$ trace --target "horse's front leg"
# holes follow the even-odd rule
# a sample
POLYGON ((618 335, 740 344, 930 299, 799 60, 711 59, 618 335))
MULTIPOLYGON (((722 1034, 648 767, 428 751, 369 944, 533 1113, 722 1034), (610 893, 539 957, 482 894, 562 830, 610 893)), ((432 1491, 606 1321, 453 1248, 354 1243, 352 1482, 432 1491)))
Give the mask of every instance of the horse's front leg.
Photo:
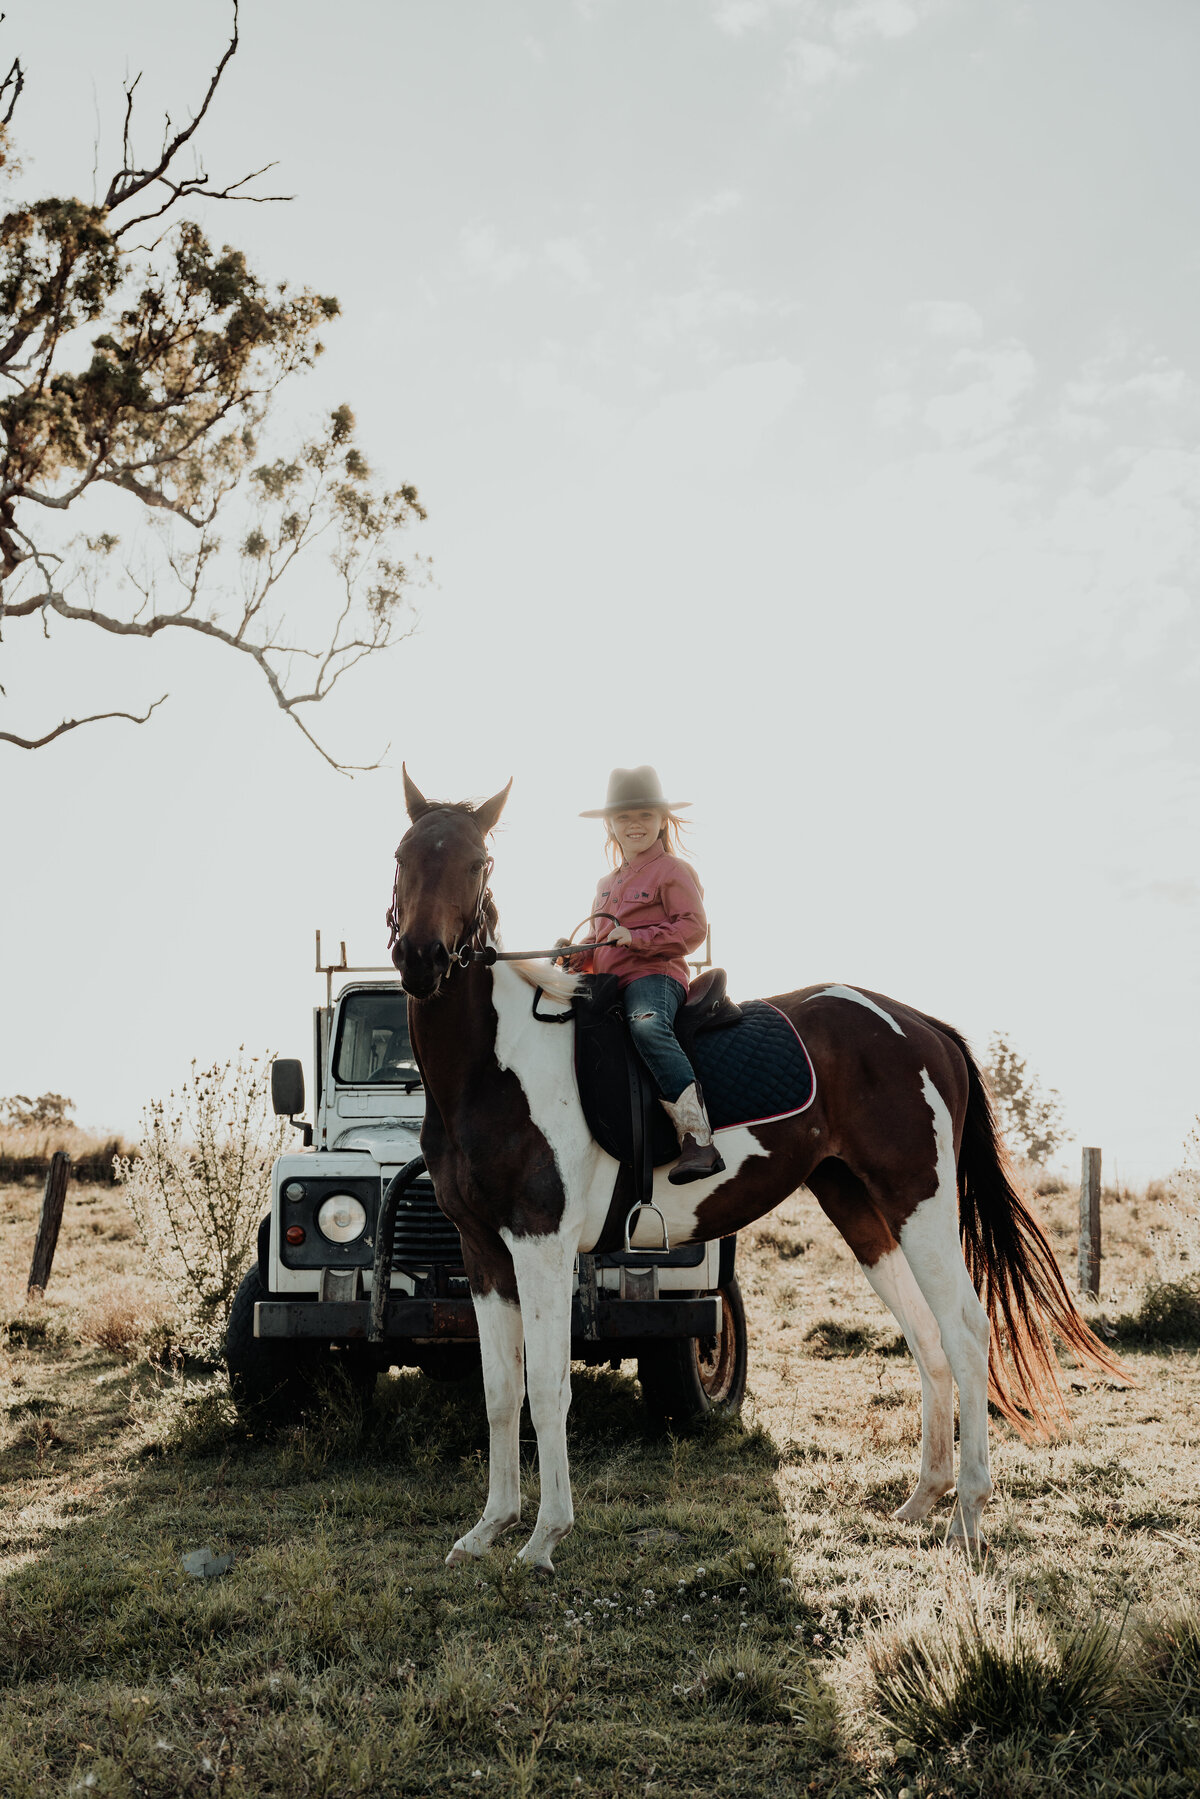
POLYGON ((516 1272, 528 1352, 527 1362, 530 1411, 537 1438, 540 1481, 540 1505, 532 1536, 518 1554, 528 1565, 553 1573, 552 1552, 572 1527, 574 1519, 566 1440, 566 1422, 570 1401, 570 1330, 575 1245, 562 1235, 515 1237, 505 1233, 516 1272))
POLYGON ((489 1432, 489 1489, 485 1509, 479 1522, 455 1543, 445 1560, 448 1566, 482 1556, 504 1531, 520 1520, 519 1420, 524 1394, 524 1355, 522 1319, 511 1258, 498 1234, 489 1232, 485 1243, 463 1229, 464 1259, 469 1277, 479 1333, 489 1432))

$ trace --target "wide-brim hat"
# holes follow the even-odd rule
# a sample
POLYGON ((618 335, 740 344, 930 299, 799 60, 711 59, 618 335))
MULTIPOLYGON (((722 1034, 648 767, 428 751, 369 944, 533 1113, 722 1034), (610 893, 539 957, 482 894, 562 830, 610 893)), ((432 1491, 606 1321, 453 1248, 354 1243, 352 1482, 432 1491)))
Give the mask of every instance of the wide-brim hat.
POLYGON ((623 811, 638 808, 653 808, 671 812, 690 806, 691 802, 669 800, 664 796, 656 769, 647 764, 633 769, 614 769, 609 776, 606 804, 602 807, 581 812, 580 816, 587 818, 606 818, 623 811))

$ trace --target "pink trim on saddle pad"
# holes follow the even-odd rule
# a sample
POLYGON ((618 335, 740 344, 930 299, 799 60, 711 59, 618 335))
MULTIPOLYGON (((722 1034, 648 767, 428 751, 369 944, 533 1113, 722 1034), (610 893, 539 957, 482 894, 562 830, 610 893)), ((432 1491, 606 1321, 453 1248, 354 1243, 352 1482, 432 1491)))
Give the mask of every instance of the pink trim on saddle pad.
POLYGON ((816 1095, 816 1075, 807 1047, 790 1018, 771 1002, 764 1000, 760 1001, 781 1016, 791 1029, 804 1054, 810 1072, 810 1095, 804 1104, 781 1113, 743 1121, 715 1128, 714 1137, 723 1131, 748 1128, 782 1120, 800 1114, 812 1104, 816 1095))

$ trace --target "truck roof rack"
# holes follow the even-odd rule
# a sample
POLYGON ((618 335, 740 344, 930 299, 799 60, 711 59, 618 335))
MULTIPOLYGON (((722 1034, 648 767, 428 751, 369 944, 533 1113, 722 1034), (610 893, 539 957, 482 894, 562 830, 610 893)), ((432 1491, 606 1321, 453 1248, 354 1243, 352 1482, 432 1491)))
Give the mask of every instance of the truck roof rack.
POLYGON ((348 965, 345 941, 340 941, 340 962, 322 963, 322 951, 321 932, 318 928, 315 933, 315 972, 326 977, 326 1007, 332 1007, 332 983, 335 974, 385 974, 398 981, 398 975, 393 965, 373 966, 348 965))

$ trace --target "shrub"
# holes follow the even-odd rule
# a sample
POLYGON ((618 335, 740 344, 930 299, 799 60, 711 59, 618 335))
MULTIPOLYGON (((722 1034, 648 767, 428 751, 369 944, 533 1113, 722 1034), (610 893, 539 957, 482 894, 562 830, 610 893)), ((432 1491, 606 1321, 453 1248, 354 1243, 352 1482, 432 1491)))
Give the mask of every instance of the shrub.
POLYGON ((81 1341, 129 1359, 153 1333, 160 1319, 156 1306, 148 1305, 126 1286, 119 1286, 103 1296, 83 1312, 79 1322, 79 1333, 81 1341))
POLYGON ((1037 1077, 1002 1032, 994 1032, 989 1041, 984 1074, 1001 1130, 1009 1145, 1037 1165, 1044 1164, 1072 1134, 1065 1128, 1062 1097, 1055 1089, 1044 1090, 1037 1077))
POLYGON ((1011 1591, 1003 1625, 988 1622, 977 1594, 936 1628, 874 1645, 868 1652, 879 1712, 899 1738, 925 1748, 953 1746, 974 1733, 993 1739, 1025 1732, 1050 1733, 1108 1721, 1125 1703, 1122 1627, 1098 1616, 1079 1620, 1064 1633, 1054 1633, 1030 1617, 1017 1614, 1011 1591))
POLYGON ((151 1262, 162 1281, 182 1325, 184 1346, 210 1356, 218 1350, 234 1294, 255 1252, 257 1226, 268 1205, 270 1167, 282 1144, 283 1124, 271 1115, 267 1057, 247 1056, 241 1048, 235 1058, 201 1071, 193 1062, 191 1077, 164 1101, 152 1101, 143 1114, 141 1157, 117 1157, 115 1167, 151 1262))
POLYGON ((1119 1319, 1119 1332, 1125 1337, 1165 1343, 1194 1343, 1200 1341, 1200 1120, 1186 1141, 1183 1164, 1174 1172, 1167 1188, 1147 1189, 1146 1200, 1157 1213, 1149 1228, 1154 1255, 1154 1271, 1137 1309, 1119 1319))

